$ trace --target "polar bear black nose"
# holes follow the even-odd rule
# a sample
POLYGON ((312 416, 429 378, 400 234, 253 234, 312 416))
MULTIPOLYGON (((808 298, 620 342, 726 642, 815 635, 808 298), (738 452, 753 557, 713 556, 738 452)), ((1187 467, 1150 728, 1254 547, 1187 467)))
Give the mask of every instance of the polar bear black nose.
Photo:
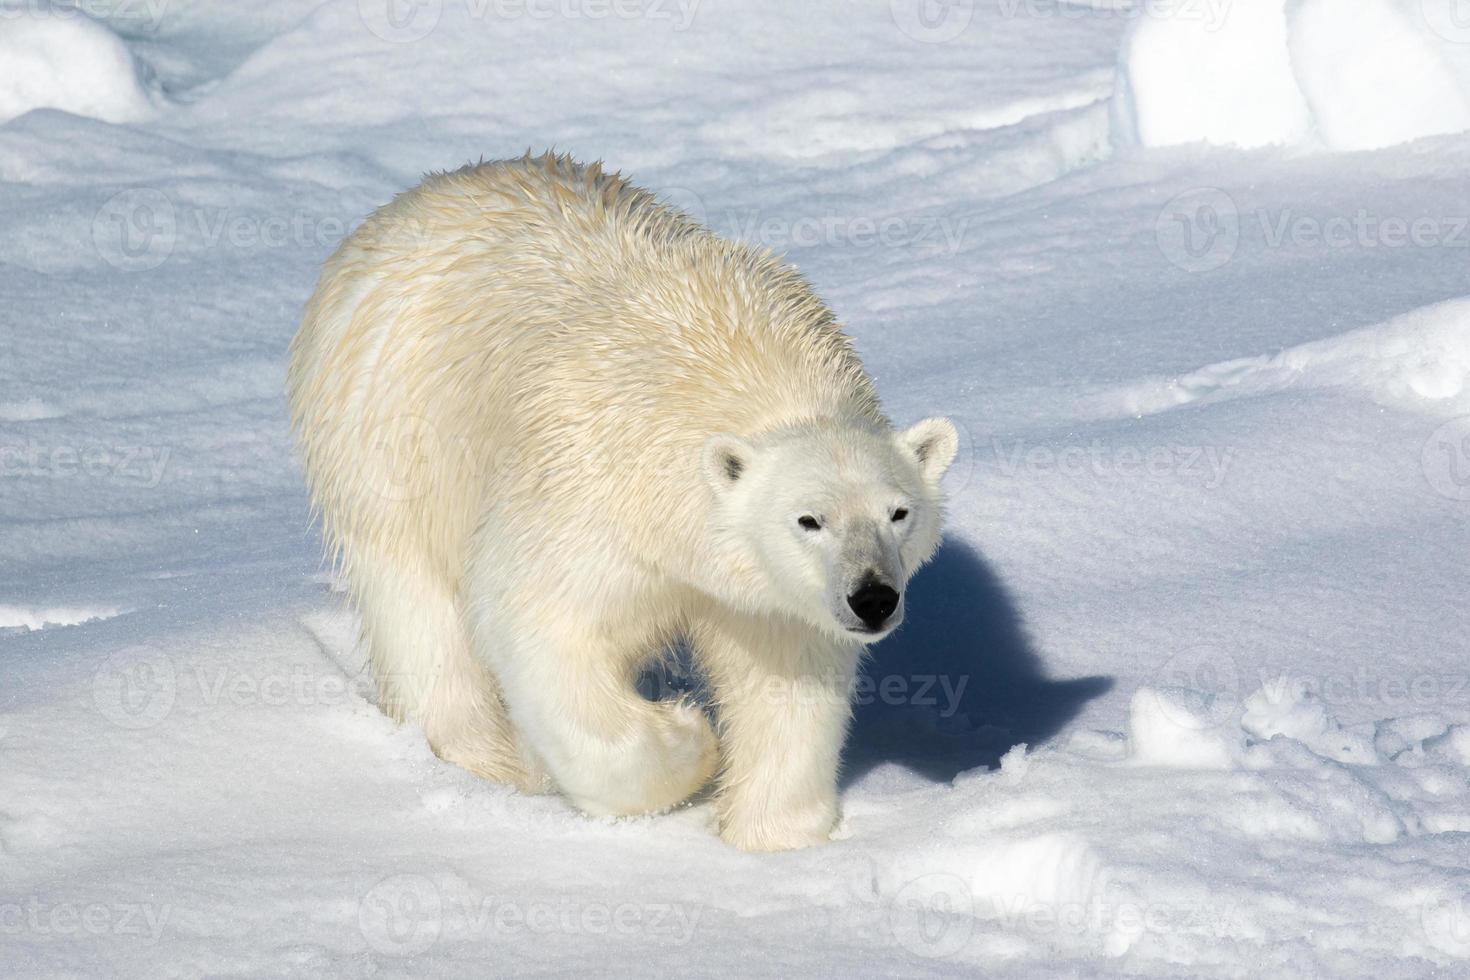
POLYGON ((868 629, 875 630, 881 627, 897 607, 899 595, 893 588, 870 579, 863 582, 857 590, 846 599, 850 607, 868 629))

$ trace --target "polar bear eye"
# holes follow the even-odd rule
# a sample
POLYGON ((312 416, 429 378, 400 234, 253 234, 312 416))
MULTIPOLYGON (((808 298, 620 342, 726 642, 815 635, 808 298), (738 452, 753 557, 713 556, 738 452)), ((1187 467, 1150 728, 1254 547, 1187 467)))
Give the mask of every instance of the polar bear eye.
POLYGON ((798 518, 798 524, 803 528, 809 531, 816 531, 821 529, 821 523, 814 517, 810 515, 804 515, 798 518))
POLYGON ((896 508, 891 515, 891 520, 896 523, 901 522, 907 518, 909 511, 905 508, 896 508))

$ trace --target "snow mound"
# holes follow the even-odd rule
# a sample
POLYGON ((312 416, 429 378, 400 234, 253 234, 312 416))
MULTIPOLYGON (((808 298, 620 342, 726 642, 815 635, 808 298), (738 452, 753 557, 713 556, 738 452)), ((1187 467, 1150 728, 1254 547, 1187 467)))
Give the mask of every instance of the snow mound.
POLYGON ((147 117, 154 108, 144 73, 125 42, 108 27, 73 10, 31 3, 24 8, 0 10, 4 22, 0 35, 0 124, 37 108, 53 108, 110 122, 128 122, 147 117))
POLYGON ((1279 144, 1354 150, 1381 148, 1427 136, 1470 130, 1470 68, 1451 8, 1459 0, 1362 0, 1347 5, 1333 0, 1242 0, 1209 16, 1190 0, 1166 0, 1138 19, 1122 43, 1115 85, 1114 132, 1119 142, 1155 146, 1202 142, 1250 147, 1279 144))

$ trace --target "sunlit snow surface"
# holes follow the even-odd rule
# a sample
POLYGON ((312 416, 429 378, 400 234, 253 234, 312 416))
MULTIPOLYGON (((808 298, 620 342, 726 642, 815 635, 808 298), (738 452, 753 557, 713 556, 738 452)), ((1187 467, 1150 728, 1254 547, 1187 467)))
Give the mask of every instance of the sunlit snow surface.
POLYGON ((1245 147, 1284 144, 1351 150, 1380 148, 1431 135, 1460 132, 1470 127, 1470 16, 1461 0, 1149 0, 1144 0, 1120 51, 1116 112, 1121 139, 1155 147, 1200 141, 1245 147))
MULTIPOLYGON (((1175 30, 1167 4, 1069 6, 1043 2, 420 1, 84 2, 96 23, 35 0, 0 5, 0 66, 25 62, 26 76, 0 75, 0 250, 0 972, 7 976, 484 976, 536 971, 584 975, 1453 976, 1470 967, 1470 304, 1470 138, 1449 134, 1369 152, 1329 152, 1463 127, 1449 88, 1468 41, 1434 4, 1360 4, 1335 33, 1324 3, 1280 3, 1289 53, 1250 48, 1259 10, 1200 2, 1241 49, 1290 72, 1309 108, 1252 120, 1229 105, 1185 140, 1287 145, 1250 151, 1200 144, 1144 149, 1126 133, 1130 96, 1174 107, 1186 93, 1167 71, 1145 91, 1118 89, 1126 46, 1175 30), (553 797, 523 797, 438 762, 414 727, 397 728, 374 708, 350 617, 324 568, 283 416, 284 351, 321 262, 355 221, 429 170, 548 146, 609 162, 727 235, 767 244, 796 262, 849 325, 896 421, 949 413, 963 430, 948 545, 912 585, 905 627, 874 651, 850 744, 838 841, 815 851, 754 857, 719 843, 707 802, 653 820, 588 821, 553 797), (1439 75, 1392 73, 1433 34, 1439 75), (1326 41, 1371 54, 1334 83, 1326 41), (1283 120, 1311 137, 1231 139, 1231 127, 1282 132, 1283 120), (1365 95, 1399 93, 1391 114, 1365 95)), ((1208 45, 1197 57, 1200 99, 1246 81, 1208 45)))

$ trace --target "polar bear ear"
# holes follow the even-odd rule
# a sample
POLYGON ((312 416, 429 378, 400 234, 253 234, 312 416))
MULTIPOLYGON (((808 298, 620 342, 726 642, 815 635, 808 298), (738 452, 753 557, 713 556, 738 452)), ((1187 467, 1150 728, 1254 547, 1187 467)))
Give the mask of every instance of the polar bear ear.
POLYGON ((945 418, 934 417, 922 420, 896 436, 897 442, 915 461, 923 479, 931 485, 937 484, 954 460, 958 449, 958 433, 952 422, 945 418))
POLYGON ((701 465, 704 477, 717 494, 727 493, 745 475, 755 450, 749 443, 737 436, 725 432, 708 437, 703 447, 701 465))

